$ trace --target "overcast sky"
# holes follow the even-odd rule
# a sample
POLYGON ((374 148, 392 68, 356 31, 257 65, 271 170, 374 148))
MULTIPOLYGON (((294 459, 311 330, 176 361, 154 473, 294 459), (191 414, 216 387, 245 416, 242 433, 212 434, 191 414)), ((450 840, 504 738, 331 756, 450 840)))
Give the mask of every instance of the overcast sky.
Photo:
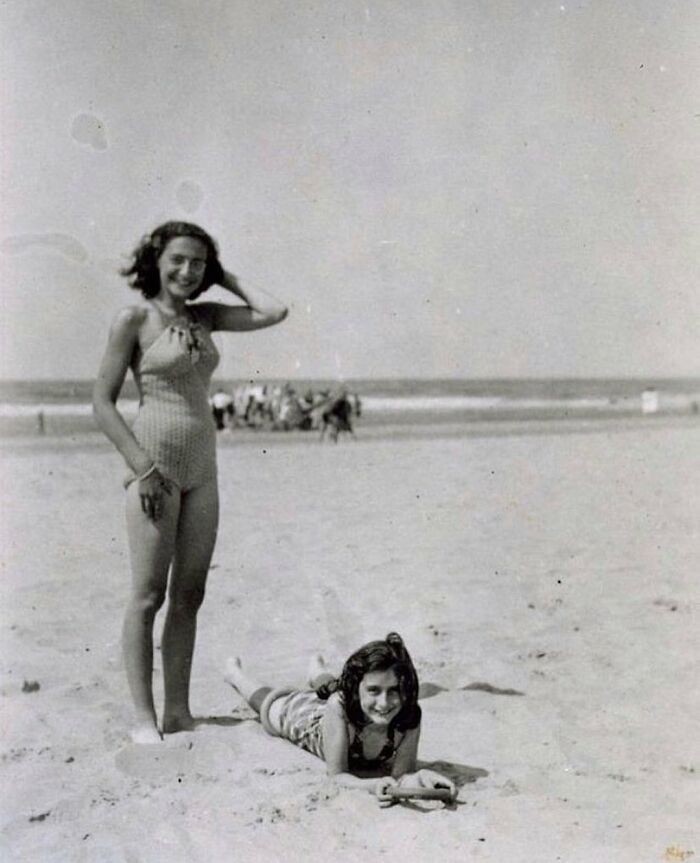
POLYGON ((110 322, 118 308, 139 298, 115 272, 141 235, 168 218, 195 220, 217 238, 225 264, 245 283, 264 287, 291 305, 290 319, 274 330, 217 337, 224 354, 221 376, 439 377, 700 375, 698 264, 699 4, 669 0, 575 2, 534 0, 369 0, 7 0, 2 5, 2 208, 0 242, 2 377, 94 377, 110 322))

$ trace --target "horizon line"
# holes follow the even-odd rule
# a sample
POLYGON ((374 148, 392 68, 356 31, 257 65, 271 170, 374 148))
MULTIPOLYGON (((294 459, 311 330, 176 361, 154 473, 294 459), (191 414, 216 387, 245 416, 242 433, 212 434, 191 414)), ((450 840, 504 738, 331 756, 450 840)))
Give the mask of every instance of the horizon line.
MULTIPOLYGON (((539 375, 447 376, 439 375, 429 376, 423 375, 339 376, 327 375, 255 376, 260 381, 334 381, 341 382, 364 381, 505 381, 607 381, 611 380, 628 381, 645 381, 700 380, 700 372, 694 374, 690 373, 678 374, 640 374, 630 375, 620 374, 600 375, 539 375)), ((94 377, 0 377, 0 385, 26 383, 87 383, 95 381, 94 377)), ((212 377, 212 383, 219 381, 233 381, 252 382, 256 379, 245 376, 216 376, 212 377)))

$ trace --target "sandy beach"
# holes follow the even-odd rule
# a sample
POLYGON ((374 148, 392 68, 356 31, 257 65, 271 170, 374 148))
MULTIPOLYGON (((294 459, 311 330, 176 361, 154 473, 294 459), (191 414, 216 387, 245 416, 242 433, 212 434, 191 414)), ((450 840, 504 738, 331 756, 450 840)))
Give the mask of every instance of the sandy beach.
MULTIPOLYGON (((199 727, 147 748, 128 743, 130 710, 118 641, 128 582, 121 459, 97 438, 2 442, 2 835, 2 861, 98 861, 102 863, 217 863, 221 861, 507 861, 511 863, 683 861, 700 858, 698 723, 698 601, 700 423, 690 419, 646 424, 537 424, 415 436, 368 436, 334 446, 271 436, 223 441, 218 453, 223 515, 196 647, 191 696, 199 727), (273 684, 303 684, 308 656, 319 649, 335 667, 357 646, 392 630, 402 633, 423 682, 421 761, 444 770, 461 785, 457 806, 418 802, 381 811, 370 794, 333 788, 320 761, 284 742, 270 738, 222 676, 227 655, 239 653, 249 669, 273 684)), ((160 697, 161 669, 156 653, 156 687, 160 697)))

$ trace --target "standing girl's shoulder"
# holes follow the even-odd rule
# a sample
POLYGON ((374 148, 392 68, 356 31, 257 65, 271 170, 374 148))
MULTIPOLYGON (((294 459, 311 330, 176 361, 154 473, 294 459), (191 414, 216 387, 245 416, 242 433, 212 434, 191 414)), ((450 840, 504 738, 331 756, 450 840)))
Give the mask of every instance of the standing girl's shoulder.
POLYGON ((96 387, 96 394, 100 394, 104 388, 108 389, 115 399, 122 384, 127 370, 141 344, 143 327, 148 317, 148 309, 143 306, 134 304, 120 309, 116 314, 110 326, 107 347, 97 376, 96 387))
POLYGON ((108 357, 117 354, 125 355, 129 362, 137 357, 139 352, 146 350, 151 342, 159 336, 160 324, 157 315, 150 307, 144 304, 134 304, 122 308, 116 314, 110 327, 108 343, 108 357))
POLYGON ((122 308, 116 313, 113 319, 110 330, 110 336, 114 335, 137 335, 140 329, 148 319, 149 315, 149 308, 143 304, 132 304, 122 308))

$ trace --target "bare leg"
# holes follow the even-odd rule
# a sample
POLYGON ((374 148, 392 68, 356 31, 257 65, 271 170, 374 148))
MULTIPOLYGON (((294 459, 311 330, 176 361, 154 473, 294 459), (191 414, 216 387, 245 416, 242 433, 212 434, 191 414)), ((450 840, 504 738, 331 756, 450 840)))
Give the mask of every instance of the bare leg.
POLYGON ((308 681, 311 688, 316 690, 322 685, 335 679, 334 675, 329 671, 326 665, 325 660, 321 654, 317 653, 312 656, 309 662, 308 671, 308 681))
POLYGON ((272 687, 265 686, 264 684, 248 675, 243 669, 240 658, 236 656, 228 659, 226 665, 226 669, 225 680, 233 686, 249 705, 258 713, 267 694, 272 691, 272 687))
POLYGON ((137 743, 155 743, 160 741, 152 687, 153 657, 153 626, 156 614, 165 599, 168 571, 174 551, 175 533, 179 510, 179 494, 175 488, 172 495, 165 495, 163 513, 157 521, 148 518, 142 511, 137 482, 133 482, 127 489, 126 516, 132 574, 132 589, 123 624, 122 645, 127 678, 135 710, 135 724, 131 732, 131 739, 137 743))
POLYGON ((218 521, 218 493, 215 479, 206 485, 192 490, 182 495, 173 564, 170 582, 168 609, 162 639, 165 698, 162 727, 164 734, 194 728, 194 723, 189 706, 189 693, 191 666, 196 634, 196 617, 204 597, 206 580, 215 544, 218 521))

